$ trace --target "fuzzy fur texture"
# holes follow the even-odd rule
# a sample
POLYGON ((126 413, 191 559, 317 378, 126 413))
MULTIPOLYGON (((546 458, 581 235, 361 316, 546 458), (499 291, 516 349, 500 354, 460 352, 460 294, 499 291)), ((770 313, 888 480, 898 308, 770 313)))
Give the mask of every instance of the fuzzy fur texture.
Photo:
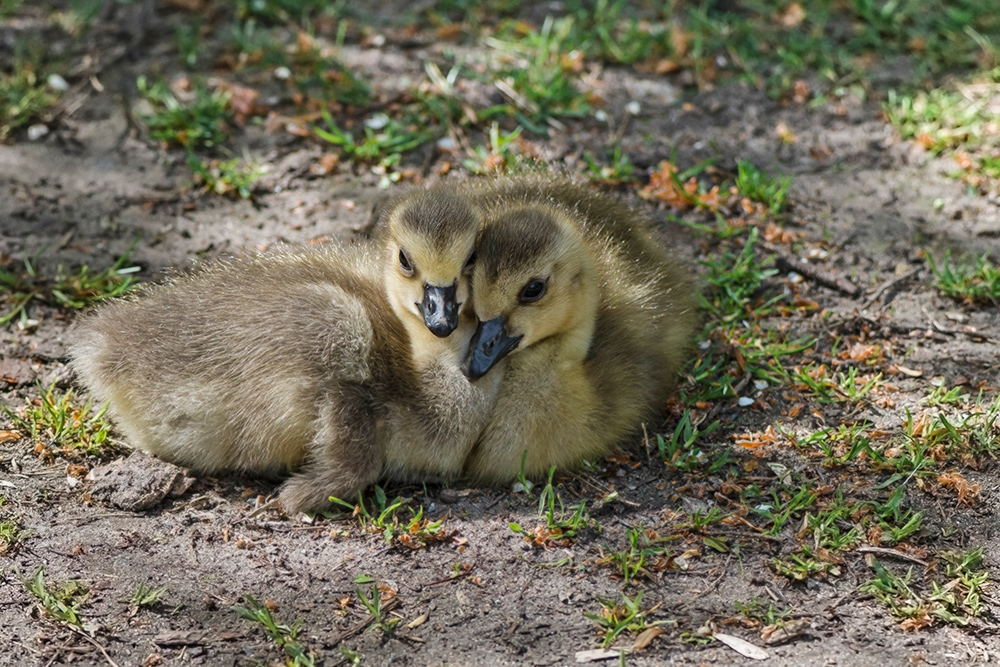
POLYGON ((642 424, 656 418, 676 384, 676 378, 692 340, 696 321, 692 286, 686 270, 671 258, 644 218, 620 202, 573 183, 547 177, 502 179, 482 188, 475 197, 486 218, 473 277, 473 298, 480 321, 502 316, 510 336, 523 335, 519 346, 484 377, 499 371, 503 377, 495 412, 465 466, 467 476, 484 482, 505 483, 517 477, 525 450, 524 473, 539 478, 552 466, 573 468, 586 458, 604 454, 641 430, 642 424), (525 284, 539 277, 548 281, 544 297, 528 304, 517 299, 525 284))
MULTIPOLYGON (((235 471, 263 474, 298 470, 282 487, 281 502, 290 512, 327 508, 329 495, 348 499, 382 476, 413 478, 428 475, 456 477, 492 410, 500 377, 473 386, 460 371, 460 363, 475 325, 470 313, 452 337, 440 340, 427 331, 419 315, 388 296, 387 286, 395 286, 397 260, 386 247, 396 242, 396 232, 409 232, 408 241, 419 245, 423 233, 429 258, 450 251, 440 236, 461 231, 471 249, 479 226, 479 216, 448 190, 450 217, 441 220, 437 199, 422 192, 394 201, 385 216, 408 223, 372 248, 330 246, 286 251, 218 262, 166 284, 149 287, 136 297, 110 302, 79 322, 71 352, 75 373, 99 401, 110 400, 111 413, 132 446, 204 473, 235 471)), ((455 260, 454 282, 464 271, 470 250, 455 260)))

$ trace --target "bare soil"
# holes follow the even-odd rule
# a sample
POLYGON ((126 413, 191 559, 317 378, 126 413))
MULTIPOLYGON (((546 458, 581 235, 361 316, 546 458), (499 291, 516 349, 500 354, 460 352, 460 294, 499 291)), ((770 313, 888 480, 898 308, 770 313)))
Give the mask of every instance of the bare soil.
MULTIPOLYGON (((0 560, 0 665, 236 665, 281 663, 281 652, 264 632, 230 610, 248 593, 272 603, 283 622, 303 619, 300 642, 323 655, 325 665, 343 664, 340 647, 360 652, 363 665, 572 665, 576 652, 600 646, 595 624, 583 614, 600 612, 599 598, 617 599, 623 584, 601 554, 625 546, 630 526, 660 527, 673 512, 713 507, 723 479, 689 477, 666 467, 641 445, 583 475, 564 478, 558 489, 569 505, 585 497, 601 530, 588 530, 568 546, 536 547, 511 531, 508 523, 537 524, 536 500, 505 490, 427 486, 391 487, 388 494, 408 497, 455 532, 455 540, 417 550, 389 544, 348 518, 305 523, 273 509, 255 511, 276 487, 270 480, 199 478, 177 496, 155 488, 167 474, 140 460, 117 482, 134 508, 151 492, 152 507, 127 512, 112 504, 111 492, 72 476, 66 460, 43 461, 28 438, 0 444, 0 469, 5 517, 16 517, 27 536, 0 560), (80 579, 92 592, 81 614, 102 626, 91 642, 46 617, 21 582, 42 565, 50 582, 80 579), (363 627, 368 616, 354 594, 361 573, 394 590, 395 610, 404 620, 392 637, 363 627), (126 602, 141 581, 168 589, 160 604, 136 611, 126 602), (613 488, 621 498, 603 505, 592 500, 613 488), (426 622, 411 629, 403 626, 426 613, 426 622)), ((876 104, 850 98, 813 107, 776 102, 740 84, 685 96, 662 79, 646 79, 629 69, 608 67, 597 82, 613 127, 583 119, 537 144, 548 159, 579 170, 581 152, 609 146, 627 101, 638 99, 642 108, 623 133, 623 145, 639 171, 653 168, 673 153, 682 166, 710 157, 729 170, 738 158, 793 177, 787 227, 830 252, 819 268, 860 285, 860 297, 807 280, 801 288, 826 314, 790 320, 796 334, 818 337, 817 355, 828 354, 835 335, 891 342, 889 362, 921 370, 919 379, 897 374, 893 408, 866 407, 868 420, 898 425, 904 407, 917 405, 930 377, 995 391, 1000 382, 1000 311, 995 307, 966 307, 935 292, 919 249, 1000 254, 1000 208, 996 199, 972 195, 945 173, 949 167, 897 138, 876 104), (781 122, 796 136, 793 144, 780 141, 774 129, 781 122), (915 269, 911 276, 880 292, 879 287, 915 269)), ((307 169, 321 149, 247 130, 246 143, 272 168, 254 201, 207 196, 192 189, 182 154, 162 149, 132 129, 117 95, 135 96, 136 74, 170 66, 170 12, 157 12, 142 47, 98 72, 104 93, 87 87, 77 108, 39 142, 20 136, 0 149, 0 257, 40 257, 41 273, 84 263, 101 270, 128 248, 146 280, 219 253, 328 238, 360 239, 374 207, 385 195, 375 175, 362 168, 312 178, 307 169)), ((731 550, 717 554, 694 533, 676 545, 688 565, 656 572, 641 585, 651 620, 665 621, 666 633, 626 659, 633 665, 752 664, 718 641, 703 646, 680 639, 708 624, 764 647, 759 631, 741 622, 733 602, 756 599, 793 609, 801 631, 782 644, 766 646, 769 665, 950 665, 1000 662, 994 595, 987 596, 988 613, 968 630, 945 626, 905 633, 882 605, 857 590, 872 574, 863 552, 845 553, 840 576, 795 585, 775 573, 771 560, 795 544, 795 526, 773 539, 744 527, 719 527, 731 550)), ((927 513, 924 528, 911 542, 928 553, 982 546, 993 579, 1000 573, 1000 483, 995 465, 963 473, 982 488, 977 502, 961 507, 954 498, 910 490, 907 500, 927 513)), ((0 401, 15 411, 38 392, 36 381, 72 386, 65 352, 75 314, 36 306, 37 328, 0 330, 0 401)), ((773 423, 809 430, 858 419, 844 406, 808 406, 792 418, 782 388, 766 389, 748 409, 726 399, 711 408, 724 425, 709 438, 714 448, 735 448, 732 435, 763 430, 773 423)), ((390 40, 381 47, 346 46, 344 59, 380 88, 404 75, 416 77, 434 45, 412 46, 390 40)), ((658 220, 681 256, 693 264, 708 246, 703 236, 668 219, 667 212, 626 194, 658 220)), ((443 157, 429 149, 407 158, 427 183, 443 157)), ((770 452, 764 461, 803 465, 792 452, 770 452)), ((650 432, 671 433, 675 419, 650 432)))

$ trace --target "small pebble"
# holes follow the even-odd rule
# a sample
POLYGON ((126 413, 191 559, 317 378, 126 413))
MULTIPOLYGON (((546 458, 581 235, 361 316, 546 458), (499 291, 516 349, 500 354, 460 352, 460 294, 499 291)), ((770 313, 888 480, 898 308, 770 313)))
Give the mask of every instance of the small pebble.
POLYGON ((458 148, 458 144, 454 138, 446 136, 437 141, 437 147, 443 151, 452 151, 458 148))
POLYGON ((47 78, 47 83, 49 87, 58 92, 64 92, 68 90, 70 86, 62 76, 58 74, 50 74, 47 78))
POLYGON ((754 399, 749 397, 740 397, 738 400, 738 405, 741 407, 746 407, 754 403, 754 399))
POLYGON ((608 119, 608 115, 604 110, 598 109, 594 115, 595 119, 600 122, 606 122, 608 119))
POLYGON ((637 115, 640 113, 641 109, 640 103, 637 101, 632 101, 627 103, 625 107, 626 112, 631 115, 637 115))
POLYGON ((274 71, 274 77, 280 80, 285 80, 291 77, 291 71, 288 67, 284 66, 279 66, 274 71))
POLYGON ((389 116, 384 113, 377 113, 363 122, 365 126, 373 130, 380 130, 384 128, 389 124, 390 120, 389 116))
POLYGON ((43 124, 34 124, 29 127, 27 131, 28 140, 33 142, 45 137, 49 132, 49 128, 43 124))

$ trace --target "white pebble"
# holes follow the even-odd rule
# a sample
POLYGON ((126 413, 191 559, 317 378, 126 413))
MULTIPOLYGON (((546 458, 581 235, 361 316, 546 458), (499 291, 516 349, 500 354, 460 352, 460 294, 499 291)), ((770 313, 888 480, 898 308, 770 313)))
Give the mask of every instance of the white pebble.
POLYGON ((740 397, 738 400, 738 405, 741 407, 746 407, 751 405, 754 403, 754 399, 749 397, 740 397))
POLYGON ((33 142, 45 137, 49 132, 49 128, 43 124, 34 124, 29 127, 27 131, 28 140, 33 142))
POLYGON ((608 114, 603 110, 599 109, 595 111, 594 116, 597 121, 602 122, 606 122, 608 119, 608 114))
POLYGON ((768 388, 768 382, 764 380, 756 380, 754 383, 754 387, 759 391, 763 390, 768 388))
POLYGON ((283 66, 278 66, 274 71, 274 77, 280 80, 285 80, 291 77, 292 72, 289 67, 283 66))
POLYGON ((363 122, 365 126, 373 130, 380 130, 384 128, 389 124, 390 120, 389 115, 379 112, 363 122))
POLYGON ((58 74, 50 74, 47 78, 47 83, 49 87, 58 92, 64 92, 68 90, 70 86, 62 76, 58 74))
POLYGON ((641 107, 639 102, 634 100, 626 104, 625 109, 626 112, 631 115, 637 115, 641 112, 641 107))

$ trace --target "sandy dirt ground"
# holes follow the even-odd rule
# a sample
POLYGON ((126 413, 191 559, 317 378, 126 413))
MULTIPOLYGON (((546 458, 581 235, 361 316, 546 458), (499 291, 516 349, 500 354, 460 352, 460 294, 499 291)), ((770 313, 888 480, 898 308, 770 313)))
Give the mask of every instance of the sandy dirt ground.
MULTIPOLYGON (((451 539, 416 550, 386 540, 348 516, 303 521, 260 506, 275 492, 275 482, 234 477, 186 479, 176 494, 165 493, 179 471, 145 459, 129 459, 120 478, 102 485, 80 479, 89 470, 125 460, 128 443, 103 459, 61 455, 26 436, 0 441, 0 519, 15 521, 23 534, 0 558, 0 665, 280 665, 283 654, 263 629, 232 611, 249 594, 267 603, 283 623, 302 620, 298 641, 328 665, 349 664, 354 651, 369 665, 572 665, 578 652, 599 648, 600 601, 643 592, 641 605, 665 632, 625 658, 630 665, 750 664, 756 662, 709 638, 714 632, 738 636, 766 650, 768 665, 947 665, 1000 663, 994 588, 984 592, 985 613, 965 628, 940 623, 906 632, 881 602, 858 588, 873 577, 873 555, 899 573, 924 567, 938 552, 984 548, 983 567, 994 579, 1000 570, 997 508, 1000 496, 996 465, 957 468, 979 494, 967 503, 913 481, 904 489, 907 505, 924 513, 921 529, 898 546, 863 539, 838 556, 836 572, 794 583, 773 566, 807 540, 801 511, 776 535, 739 521, 683 530, 692 513, 733 509, 726 473, 676 471, 640 441, 583 473, 557 476, 556 489, 568 506, 586 499, 593 524, 565 545, 534 546, 508 526, 538 524, 537 495, 432 483, 386 489, 443 523, 451 539), (90 591, 78 613, 96 628, 91 637, 47 616, 24 584, 41 566, 50 585, 77 579, 90 591), (628 548, 629 532, 639 525, 669 537, 670 562, 625 582, 606 555, 628 548), (790 611, 787 637, 769 642, 736 606, 754 601, 790 611), (381 586, 390 612, 403 620, 391 634, 372 626, 356 590, 370 591, 370 580, 381 586), (159 602, 143 608, 128 601, 140 583, 166 588, 159 602)), ((818 341, 799 363, 836 359, 833 344, 880 343, 884 356, 877 365, 893 388, 888 401, 819 404, 785 386, 760 389, 750 407, 722 398, 701 410, 722 423, 701 445, 715 454, 730 449, 736 470, 765 486, 790 470, 829 496, 885 498, 875 487, 887 478, 825 467, 780 441, 757 450, 738 446, 739 436, 764 432, 776 423, 799 434, 866 420, 878 428, 898 430, 907 410, 919 411, 931 377, 994 396, 1000 383, 1000 309, 966 305, 942 296, 920 251, 1000 254, 1000 210, 996 198, 976 195, 946 174, 950 166, 898 137, 876 104, 852 98, 811 106, 779 103, 744 85, 725 85, 708 92, 685 93, 664 80, 609 65, 595 81, 611 125, 588 117, 533 142, 545 158, 574 173, 582 170, 582 151, 609 147, 631 100, 641 105, 621 133, 622 146, 641 175, 669 158, 684 166, 714 157, 716 169, 734 171, 738 158, 792 177, 789 206, 777 222, 796 235, 796 246, 775 241, 780 255, 801 247, 822 249, 811 265, 860 287, 854 295, 807 278, 794 288, 819 308, 782 318, 791 338, 809 336, 818 341), (774 129, 782 124, 796 141, 782 142, 774 129)), ((21 132, 0 147, 0 255, 11 269, 36 256, 40 275, 85 263, 99 271, 128 249, 143 281, 222 253, 331 239, 363 241, 374 208, 387 194, 370 168, 344 165, 324 176, 309 171, 325 149, 318 143, 248 125, 238 140, 270 168, 250 200, 211 196, 193 188, 182 150, 163 148, 133 126, 125 111, 136 106, 135 77, 171 60, 169 39, 149 38, 143 48, 115 58, 109 34, 100 45, 112 62, 98 73, 104 92, 88 87, 47 136, 31 142, 21 132)), ((74 386, 66 356, 76 312, 38 304, 31 309, 32 326, 0 329, 0 402, 17 412, 53 380, 60 391, 74 386)), ((422 62, 440 53, 438 45, 389 40, 379 45, 347 44, 341 57, 388 96, 401 77, 423 77, 422 62)), ((638 198, 634 187, 617 192, 653 217, 682 259, 692 265, 719 250, 714 239, 678 222, 707 222, 704 213, 674 210, 638 198)), ((434 182, 447 156, 430 144, 403 158, 415 181, 434 182)), ((176 14, 157 10, 150 31, 167 34, 176 14)), ((766 286, 778 294, 793 281, 781 266, 766 286)), ((679 408, 648 432, 672 434, 679 408)), ((626 631, 613 646, 631 649, 636 635, 626 631)), ((18 427, 0 415, 0 432, 18 427)))

